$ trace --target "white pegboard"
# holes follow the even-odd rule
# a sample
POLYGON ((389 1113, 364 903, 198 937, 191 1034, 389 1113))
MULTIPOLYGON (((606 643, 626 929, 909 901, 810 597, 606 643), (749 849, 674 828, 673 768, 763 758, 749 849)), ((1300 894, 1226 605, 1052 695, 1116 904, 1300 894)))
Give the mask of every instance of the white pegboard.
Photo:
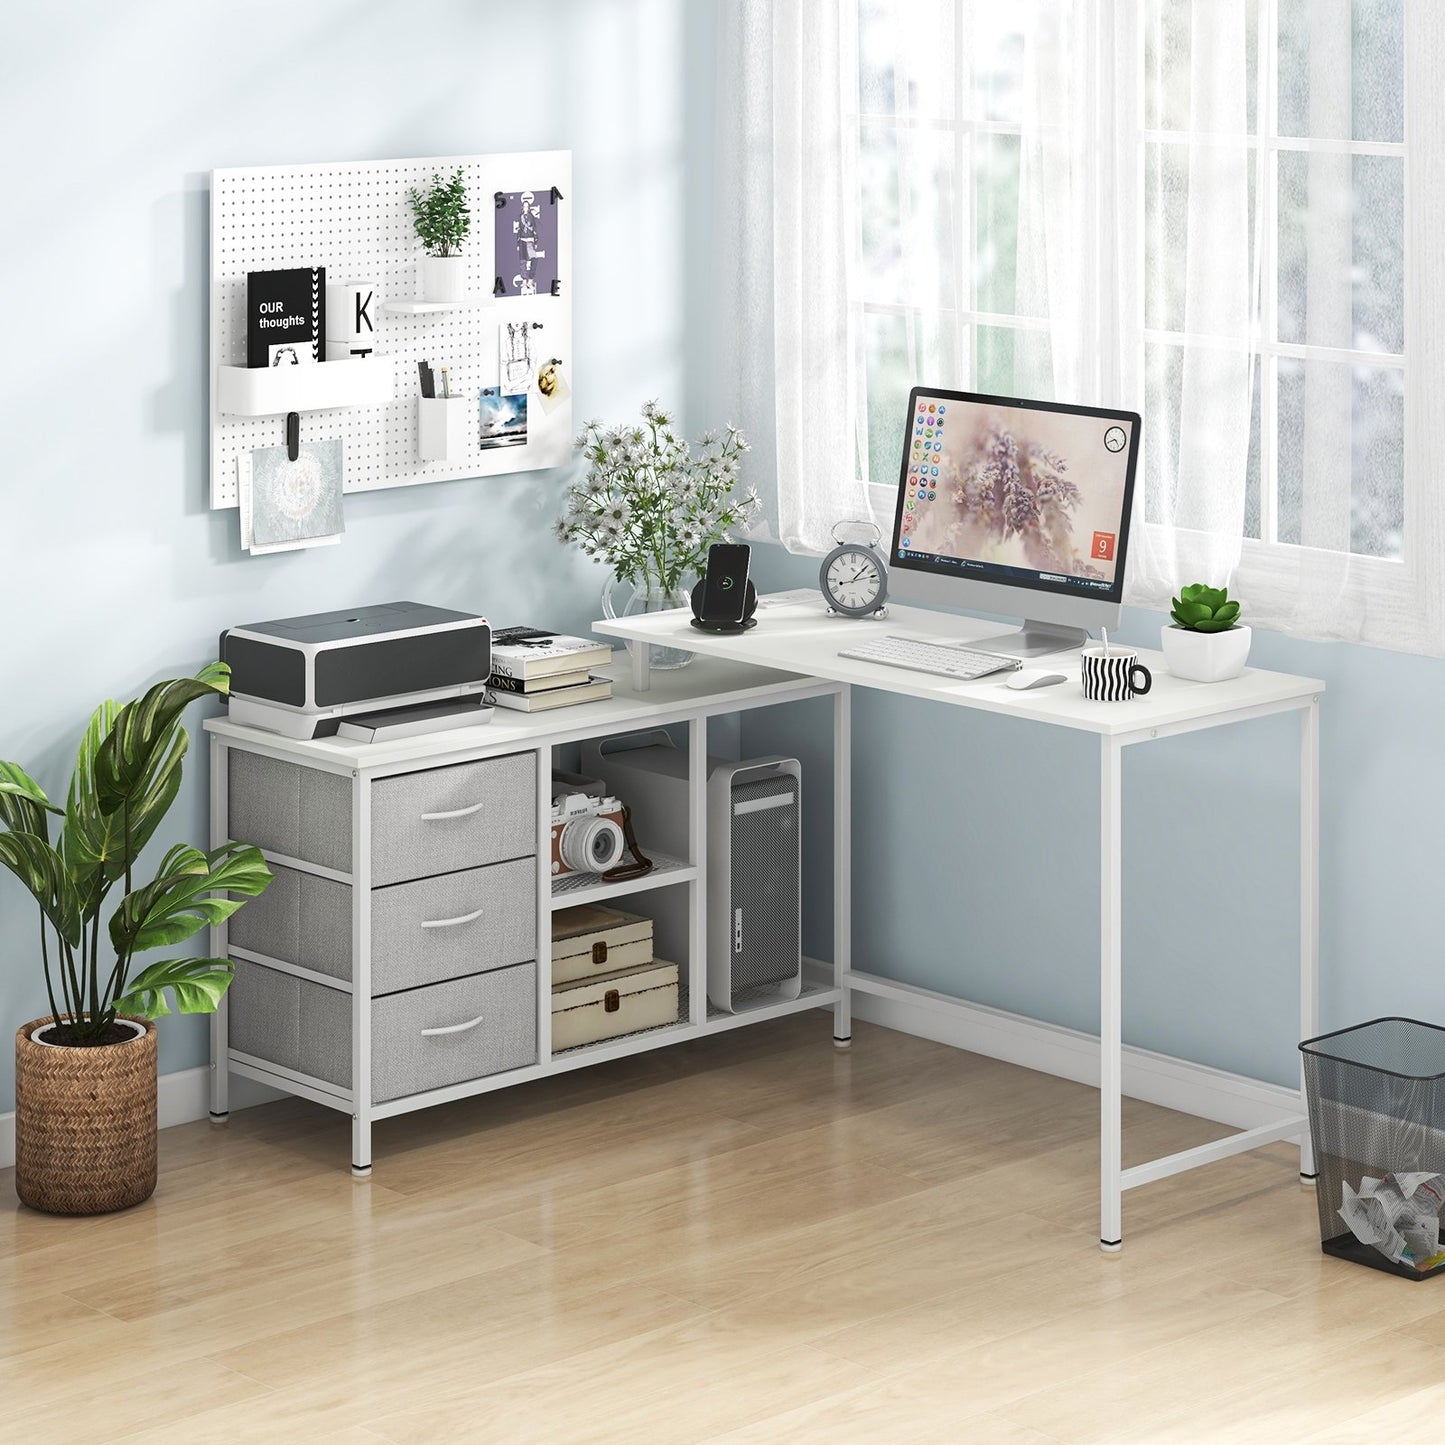
POLYGON ((328 284, 364 279, 377 286, 376 352, 394 359, 394 396, 390 403, 301 413, 302 440, 342 438, 345 492, 508 473, 562 465, 571 458, 573 362, 571 344, 572 192, 570 151, 222 169, 212 171, 210 376, 211 440, 211 506, 237 507, 236 457, 251 449, 284 443, 284 416, 236 417, 218 412, 218 367, 245 364, 246 273, 266 269, 324 265, 328 284), (532 332, 533 382, 528 401, 528 441, 522 446, 482 449, 476 424, 470 428, 467 454, 455 460, 422 462, 417 455, 418 360, 448 366, 453 390, 475 398, 480 387, 499 385, 499 326, 521 319, 542 324, 532 332), (407 191, 463 167, 471 211, 471 232, 465 247, 469 307, 414 316, 386 311, 385 302, 419 299, 420 244, 414 235, 407 191), (556 207, 560 295, 494 298, 494 193, 533 190, 541 204, 556 207), (560 359, 569 396, 545 412, 535 384, 536 368, 553 357, 560 359))

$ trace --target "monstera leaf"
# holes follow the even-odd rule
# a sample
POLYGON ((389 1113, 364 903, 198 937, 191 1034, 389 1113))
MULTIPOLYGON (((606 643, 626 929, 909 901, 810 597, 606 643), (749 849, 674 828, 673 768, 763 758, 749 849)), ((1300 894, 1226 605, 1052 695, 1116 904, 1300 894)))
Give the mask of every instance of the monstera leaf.
MULTIPOLYGON (((138 699, 122 707, 95 753, 93 769, 94 793, 100 812, 110 814, 127 807, 133 814, 145 798, 160 789, 168 799, 173 799, 185 746, 178 724, 183 710, 193 701, 204 696, 225 696, 229 690, 229 668, 220 662, 206 665, 197 676, 158 683, 138 699), (173 767, 177 779, 174 786, 165 783, 173 767)), ((132 818, 133 831, 139 820, 132 818)))
POLYGON ((228 960, 215 958, 179 958, 153 963, 139 974, 116 1001, 116 1012, 154 1019, 169 1015, 172 1011, 165 998, 167 989, 172 993, 178 1011, 183 1014, 207 1013, 214 1012, 234 976, 234 967, 228 960))
POLYGON ((0 760, 0 822, 11 831, 29 833, 44 839, 48 838, 48 814, 63 815, 63 810, 51 803, 45 793, 30 775, 15 763, 0 760))
POLYGON ((44 916, 72 947, 81 945, 82 915, 76 892, 61 855, 44 837, 24 831, 0 832, 0 862, 14 874, 33 896, 44 916))
POLYGON ((184 844, 175 846, 165 855, 155 880, 127 895, 110 921, 110 936, 118 955, 181 943, 207 926, 221 923, 241 907, 245 898, 260 895, 273 879, 257 847, 232 841, 208 853, 184 844), (213 896, 227 892, 243 895, 237 899, 213 896))

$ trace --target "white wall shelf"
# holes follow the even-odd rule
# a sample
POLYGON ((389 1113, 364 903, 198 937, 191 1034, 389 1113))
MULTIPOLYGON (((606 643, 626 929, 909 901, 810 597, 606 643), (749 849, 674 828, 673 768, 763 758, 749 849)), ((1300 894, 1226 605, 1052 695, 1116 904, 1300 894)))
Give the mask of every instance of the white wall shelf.
POLYGON ((381 310, 385 313, 413 316, 462 311, 479 308, 490 303, 486 300, 478 299, 467 299, 462 301, 448 302, 435 302, 420 300, 390 300, 382 303, 381 310))
POLYGON ((394 394, 394 362, 388 356, 273 368, 221 365, 218 370, 218 410, 225 416, 252 417, 390 403, 394 394))

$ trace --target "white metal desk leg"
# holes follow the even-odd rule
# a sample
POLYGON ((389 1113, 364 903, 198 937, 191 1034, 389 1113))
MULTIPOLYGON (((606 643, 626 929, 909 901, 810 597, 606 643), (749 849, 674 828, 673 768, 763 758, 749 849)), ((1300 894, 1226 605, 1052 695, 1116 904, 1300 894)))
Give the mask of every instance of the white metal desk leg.
POLYGON ((632 662, 633 685, 636 691, 645 692, 650 690, 650 644, 635 639, 627 643, 632 662))
MULTIPOLYGON (((210 1020, 211 1067, 209 1117, 213 1124, 226 1124, 229 1116, 229 1080, 228 1001, 224 994, 210 1020)), ((210 839, 212 848, 219 847, 228 840, 228 751, 222 739, 212 736, 210 748, 210 839)), ((227 957, 227 927, 224 922, 212 927, 210 933, 212 957, 227 957)))
POLYGON ((1100 942, 1101 993, 1100 1043, 1101 1053, 1100 1084, 1101 1221, 1100 1248, 1111 1254, 1122 1249, 1121 1071, 1122 1065, 1122 1018, 1121 1009, 1122 953, 1121 915, 1122 813, 1121 782, 1122 744, 1106 735, 1101 738, 1100 942))
MULTIPOLYGON (((1319 1033, 1318 993, 1319 955, 1319 704, 1317 696, 1300 715, 1300 1038, 1313 1038, 1319 1033)), ((1318 1177, 1309 1129, 1301 1135, 1300 1176, 1305 1182, 1318 1177)), ((1301 1102, 1305 1099, 1302 1055, 1301 1058, 1301 1102)))
POLYGON ((352 845, 352 942, 353 948, 352 1041, 352 1177, 361 1180, 370 1179, 372 1166, 371 997, 372 974, 371 963, 371 811, 372 795, 370 779, 357 772, 352 779, 353 836, 352 845))
POLYGON ((851 964, 851 688, 845 685, 833 697, 834 798, 833 824, 834 834, 834 983, 840 990, 840 998, 834 1006, 834 1045, 844 1050, 851 1046, 851 999, 848 981, 851 964))

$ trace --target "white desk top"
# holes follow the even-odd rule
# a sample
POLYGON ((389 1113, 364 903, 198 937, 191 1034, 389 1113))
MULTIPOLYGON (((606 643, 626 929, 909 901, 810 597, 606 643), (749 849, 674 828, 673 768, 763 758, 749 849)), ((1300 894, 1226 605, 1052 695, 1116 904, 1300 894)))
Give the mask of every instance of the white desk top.
POLYGON ((224 715, 205 720, 205 731, 230 740, 261 747, 273 754, 345 771, 394 770, 421 762, 445 762, 449 755, 506 752, 608 732, 662 724, 698 709, 713 713, 762 705, 809 688, 817 679, 704 658, 678 671, 654 671, 649 691, 634 692, 625 659, 606 671, 613 679, 614 693, 610 699, 533 714, 495 708, 489 724, 372 743, 335 736, 302 741, 231 721, 224 715))
POLYGON ((1078 654, 1026 660, 1025 666, 1067 673, 1068 682, 1036 690, 1007 689, 1003 674, 967 682, 840 657, 838 652, 882 633, 957 642, 975 641, 1007 630, 1005 624, 890 604, 887 619, 862 621, 829 616, 816 593, 808 601, 784 602, 763 597, 753 631, 731 635, 708 634, 690 627, 691 611, 679 610, 592 623, 597 634, 682 647, 702 655, 752 663, 761 666, 1113 736, 1189 724, 1294 702, 1302 705, 1325 689, 1318 679, 1248 668, 1236 679, 1209 684, 1180 680, 1167 672, 1161 652, 1141 650, 1140 657, 1154 677, 1150 694, 1125 702, 1095 702, 1083 698, 1078 654))

